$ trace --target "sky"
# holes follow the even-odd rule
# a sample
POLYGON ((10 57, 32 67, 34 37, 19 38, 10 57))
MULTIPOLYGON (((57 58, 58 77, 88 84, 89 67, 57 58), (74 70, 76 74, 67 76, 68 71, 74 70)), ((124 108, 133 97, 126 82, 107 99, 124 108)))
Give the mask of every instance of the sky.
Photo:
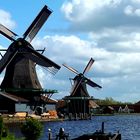
MULTIPOLYGON (((90 58, 92 57, 95 61, 89 72, 84 75, 103 87, 101 88, 103 89, 97 90, 89 86, 87 87, 90 95, 94 97, 94 98, 103 99, 107 97, 111 97, 117 101, 137 103, 140 99, 140 85, 139 87, 140 79, 140 0, 68 0, 19 0, 14 0, 10 1, 0 0, 0 23, 6 26, 21 37, 31 23, 44 5, 47 5, 53 12, 32 42, 35 49, 41 49, 46 48, 44 55, 61 66, 61 68, 56 75, 52 75, 42 68, 37 65, 37 73, 42 86, 45 89, 55 89, 59 91, 52 97, 58 99, 70 95, 71 85, 69 78, 74 78, 75 74, 63 67, 62 64, 65 63, 82 73, 90 58)), ((11 42, 4 37, 0 35, 0 48, 8 48, 8 46, 11 42)), ((4 73, 0 74, 0 82, 3 79, 4 73)))

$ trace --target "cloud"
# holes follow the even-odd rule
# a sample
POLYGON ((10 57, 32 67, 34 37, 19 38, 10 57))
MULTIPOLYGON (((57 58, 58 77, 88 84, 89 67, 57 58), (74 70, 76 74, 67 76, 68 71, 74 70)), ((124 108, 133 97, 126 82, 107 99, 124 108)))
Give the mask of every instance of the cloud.
MULTIPOLYGON (((65 62, 69 66, 71 66, 76 69, 81 73, 92 56, 95 61, 90 71, 85 75, 89 78, 103 87, 103 89, 97 91, 88 86, 89 94, 92 95, 96 98, 114 97, 115 99, 125 100, 120 98, 125 94, 129 95, 133 92, 138 93, 139 89, 138 83, 140 82, 138 77, 140 76, 139 72, 140 68, 140 60, 139 53, 134 51, 128 54, 127 52, 115 51, 114 52, 98 46, 94 45, 94 42, 86 40, 81 39, 76 36, 62 36, 57 35, 53 36, 45 36, 44 38, 40 38, 34 40, 33 45, 36 49, 40 46, 45 47, 44 44, 47 46, 44 54, 46 56, 60 65, 65 62)), ((66 69, 63 66, 58 73, 54 76, 49 75, 44 71, 38 72, 40 81, 43 83, 43 87, 53 89, 57 89, 61 94, 54 96, 57 98, 63 97, 69 94, 71 87, 69 80, 69 78, 74 78, 75 74, 66 69)), ((139 34, 135 35, 133 39, 138 40, 139 38, 139 34)), ((103 37, 99 38, 98 42, 104 38, 104 34, 103 37)), ((136 101, 136 97, 133 101, 136 101)), ((125 41, 125 34, 124 39, 125 41)))
MULTIPOLYGON (((95 61, 92 67, 88 73, 86 73, 86 76, 95 82, 103 87, 101 90, 96 90, 88 86, 89 95, 99 98, 112 97, 117 100, 124 101, 130 101, 134 102, 138 101, 140 97, 139 93, 140 89, 139 85, 140 81, 140 45, 139 47, 140 41, 140 18, 139 14, 140 0, 74 0, 68 0, 63 3, 61 9, 68 24, 63 27, 67 27, 67 30, 63 31, 59 27, 59 32, 56 34, 46 35, 42 38, 35 38, 32 43, 35 49, 42 49, 46 48, 44 55, 61 66, 61 68, 55 76, 53 76, 44 69, 38 66, 37 69, 38 76, 42 86, 46 89, 55 89, 60 92, 52 97, 61 98, 65 96, 70 94, 71 86, 68 78, 74 78, 75 74, 63 67, 62 64, 65 63, 82 73, 89 60, 92 57, 95 61), (130 99, 130 95, 135 97, 130 99)), ((8 20, 14 23, 9 13, 8 20)), ((10 25, 6 24, 12 28, 16 25, 10 25)), ((59 21, 57 25, 59 25, 59 21)))
POLYGON ((96 46, 101 47, 99 48, 103 48, 109 51, 109 52, 113 52, 136 53, 140 52, 140 46, 139 48, 140 40, 140 35, 139 31, 140 31, 138 28, 136 32, 136 29, 132 30, 134 31, 129 31, 126 29, 127 30, 120 28, 116 29, 108 29, 104 30, 94 33, 93 32, 89 33, 89 38, 95 42, 96 46))
POLYGON ((139 74, 123 75, 118 76, 114 77, 101 78, 103 89, 99 90, 101 91, 96 91, 95 89, 94 93, 91 89, 90 91, 91 95, 93 92, 94 97, 101 99, 103 99, 107 97, 112 97, 116 100, 118 101, 129 102, 134 102, 132 103, 139 101, 140 96, 139 93, 140 88, 139 87, 139 83, 140 81, 138 77, 140 77, 140 72, 139 74))
POLYGON ((131 0, 133 3, 140 4, 140 0, 131 0))
MULTIPOLYGON (((71 0, 66 2, 62 5, 61 9, 65 17, 69 24, 68 25, 67 32, 76 31, 71 35, 60 35, 46 36, 39 41, 42 47, 45 43, 47 47, 45 55, 52 59, 59 64, 66 63, 79 71, 82 72, 91 56, 95 61, 90 71, 85 75, 89 78, 95 82, 103 87, 101 90, 96 90, 88 86, 88 90, 90 95, 96 98, 100 98, 111 97, 119 101, 130 101, 135 102, 139 100, 140 96, 139 94, 140 88, 139 89, 140 75, 139 71, 140 69, 140 46, 139 48, 140 40, 140 33, 139 22, 140 24, 139 12, 140 2, 137 0, 104 0, 106 1, 98 0, 71 0), (77 32, 83 32, 85 38, 83 39, 75 35, 73 35, 77 32), (130 98, 133 94, 134 98, 130 98)), ((66 69, 62 67, 62 69, 56 74, 55 78, 49 81, 50 85, 52 85, 57 88, 60 93, 59 97, 64 96, 69 94, 71 87, 68 78, 70 77, 74 77, 75 75, 66 69), (54 84, 56 80, 56 83, 60 83, 60 85, 54 84)))
POLYGON ((63 4, 61 9, 64 13, 67 19, 73 22, 79 22, 83 21, 87 19, 87 15, 91 15, 91 13, 93 13, 93 17, 95 16, 94 13, 94 12, 99 11, 99 10, 109 6, 111 7, 115 7, 122 1, 120 0, 103 0, 105 1, 100 0, 96 1, 98 0, 70 0, 72 1, 67 1, 63 4))
MULTIPOLYGON (((45 36, 44 38, 40 39, 39 38, 34 40, 32 44, 36 49, 43 47, 44 47, 44 43, 47 46, 44 55, 58 64, 62 66, 61 64, 66 63, 67 65, 72 67, 76 69, 80 72, 84 72, 83 71, 89 60, 92 56, 94 59, 94 54, 99 59, 101 59, 109 55, 108 52, 105 51, 104 52, 102 48, 100 52, 100 48, 96 48, 93 44, 94 43, 84 40, 81 39, 76 36, 60 36, 56 35, 54 36, 45 36), (100 58, 98 55, 95 54, 100 54, 100 58)), ((69 93, 71 89, 71 85, 69 81, 69 78, 74 78, 75 74, 63 67, 62 67, 58 73, 54 76, 52 76, 48 75, 46 71, 39 69, 38 68, 38 72, 39 78, 44 88, 56 88, 61 93, 66 93, 62 95, 64 96, 63 97, 70 94, 69 93)), ((92 67, 89 74, 89 76, 92 72, 92 67)))
POLYGON ((14 20, 12 20, 11 14, 8 12, 1 9, 0 10, 0 24, 2 24, 8 28, 12 29, 13 28, 14 28, 16 24, 14 20))
MULTIPOLYGON (((7 27, 8 28, 13 29, 16 25, 15 21, 13 20, 10 13, 6 11, 5 11, 2 9, 0 9, 0 24, 1 24, 7 27)), ((0 84, 2 82, 4 75, 4 74, 3 72, 0 76, 0 84)), ((1 44, 8 44, 6 43, 2 40, 0 38, 1 44)), ((4 45, 0 45, 0 49, 4 49, 6 48, 2 46, 4 45)), ((2 51, 0 52, 3 56, 5 52, 5 51, 2 51)), ((1 55, 0 58, 1 60, 1 55)))
POLYGON ((66 19, 69 21, 70 21, 70 25, 69 29, 75 31, 91 31, 91 30, 95 32, 95 31, 102 30, 108 28, 115 28, 127 26, 132 27, 139 26, 140 18, 138 18, 140 15, 140 11, 139 7, 140 5, 139 1, 129 0, 103 0, 105 1, 99 0, 87 0, 78 0, 78 2, 75 0, 70 0, 72 1, 67 1, 63 4, 61 9, 64 14, 66 19))
POLYGON ((133 16, 140 16, 140 9, 138 8, 134 8, 133 6, 129 5, 125 7, 124 12, 126 15, 133 16))
POLYGON ((109 51, 107 51, 103 48, 99 48, 93 43, 95 42, 80 39, 79 37, 73 35, 67 36, 60 36, 57 35, 53 36, 46 36, 42 39, 37 39, 31 44, 37 49, 46 47, 45 55, 60 64, 64 63, 73 64, 74 66, 79 64, 84 66, 86 65, 88 60, 92 57, 97 60, 110 59, 108 58, 113 57, 113 53, 112 55, 109 51), (44 45, 45 43, 45 47, 44 45))

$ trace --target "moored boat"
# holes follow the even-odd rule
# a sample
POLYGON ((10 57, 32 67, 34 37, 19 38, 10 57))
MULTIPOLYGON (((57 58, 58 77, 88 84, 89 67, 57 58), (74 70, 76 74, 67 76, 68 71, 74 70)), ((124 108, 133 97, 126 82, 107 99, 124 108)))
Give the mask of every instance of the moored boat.
POLYGON ((121 140, 121 133, 120 135, 119 131, 115 133, 110 133, 112 132, 105 133, 104 130, 104 122, 102 122, 102 126, 101 130, 96 130, 96 132, 88 134, 85 134, 76 138, 72 139, 75 140, 121 140))

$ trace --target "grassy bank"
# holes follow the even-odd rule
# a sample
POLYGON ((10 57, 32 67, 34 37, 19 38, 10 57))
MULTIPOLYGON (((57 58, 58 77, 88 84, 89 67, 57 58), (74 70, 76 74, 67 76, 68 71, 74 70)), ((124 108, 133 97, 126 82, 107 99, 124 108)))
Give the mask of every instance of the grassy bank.
POLYGON ((5 138, 0 139, 2 140, 26 140, 23 138, 14 138, 16 137, 12 134, 9 135, 5 138))

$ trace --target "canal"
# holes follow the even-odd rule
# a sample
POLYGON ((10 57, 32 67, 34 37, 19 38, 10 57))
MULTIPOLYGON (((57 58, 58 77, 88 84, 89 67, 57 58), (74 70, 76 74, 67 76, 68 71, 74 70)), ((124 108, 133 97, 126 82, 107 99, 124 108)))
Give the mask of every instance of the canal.
MULTIPOLYGON (((140 114, 136 115, 123 115, 105 116, 93 116, 91 120, 85 120, 71 121, 67 121, 49 122, 45 122, 43 123, 44 127, 44 131, 42 137, 41 136, 40 140, 48 140, 48 129, 51 129, 53 137, 55 137, 61 127, 64 128, 64 129, 67 134, 68 132, 70 136, 69 139, 70 139, 74 138, 86 133, 92 133, 96 131, 97 130, 101 129, 101 126, 102 122, 105 122, 105 132, 111 132, 113 133, 119 131, 122 135, 122 140, 140 140, 140 114)), ((20 134, 18 127, 14 127, 13 129, 12 127, 12 132, 16 133, 17 137, 21 135, 20 134)))

